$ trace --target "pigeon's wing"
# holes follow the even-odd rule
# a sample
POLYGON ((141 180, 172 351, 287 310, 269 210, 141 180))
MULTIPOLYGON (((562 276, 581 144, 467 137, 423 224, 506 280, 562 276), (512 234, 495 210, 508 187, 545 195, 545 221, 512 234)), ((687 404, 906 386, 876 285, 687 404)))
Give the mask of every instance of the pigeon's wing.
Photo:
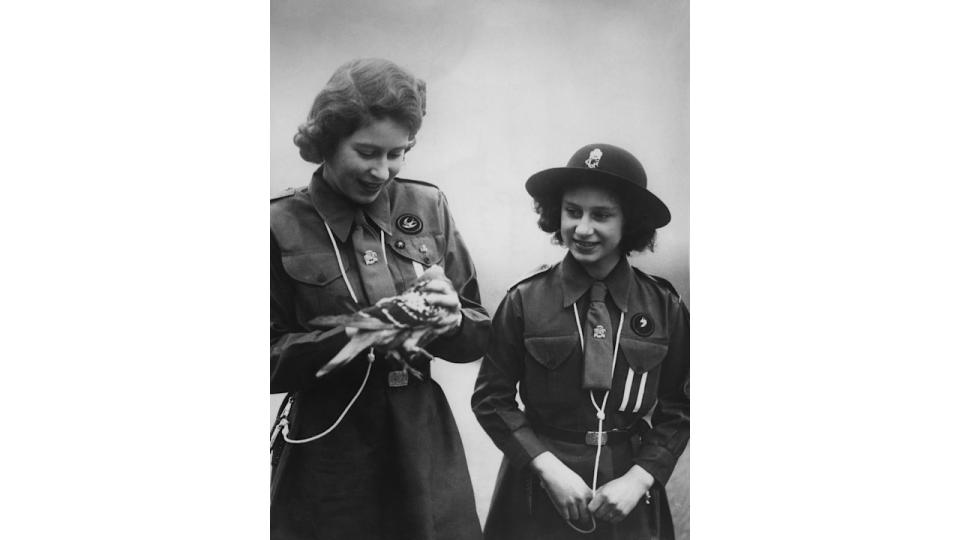
POLYGON ((378 332, 360 332, 353 336, 349 342, 326 364, 316 373, 316 377, 319 378, 336 369, 350 361, 365 350, 376 345, 382 340, 386 338, 385 333, 391 334, 396 331, 380 331, 378 332))

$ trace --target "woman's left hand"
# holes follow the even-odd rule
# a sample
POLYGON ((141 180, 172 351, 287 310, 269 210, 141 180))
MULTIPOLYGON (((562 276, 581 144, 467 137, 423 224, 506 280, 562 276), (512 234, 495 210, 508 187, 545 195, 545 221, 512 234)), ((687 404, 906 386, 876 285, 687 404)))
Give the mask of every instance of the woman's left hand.
POLYGON ((624 519, 635 507, 641 498, 653 485, 655 480, 649 473, 638 465, 635 465, 622 476, 611 481, 598 488, 588 507, 596 519, 616 523, 624 519))
POLYGON ((425 298, 426 303, 443 309, 449 313, 448 318, 449 320, 444 323, 450 327, 443 333, 450 333, 456 331, 460 326, 462 319, 460 297, 449 280, 445 276, 438 278, 432 279, 423 286, 423 292, 426 293, 425 298))

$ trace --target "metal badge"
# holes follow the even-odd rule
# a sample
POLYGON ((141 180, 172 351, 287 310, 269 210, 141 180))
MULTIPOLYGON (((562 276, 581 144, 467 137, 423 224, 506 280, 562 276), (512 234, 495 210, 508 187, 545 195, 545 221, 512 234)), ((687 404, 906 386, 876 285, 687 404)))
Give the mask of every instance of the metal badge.
POLYGON ((593 330, 593 337, 596 339, 604 339, 606 335, 606 330, 603 325, 597 325, 593 330))
POLYGON ((585 444, 592 446, 596 446, 598 445, 603 446, 607 444, 608 432, 587 431, 585 438, 585 444))
POLYGON ((422 244, 418 247, 419 252, 425 255, 428 253, 428 249, 427 246, 422 244))
POLYGON ((401 387, 406 387, 409 383, 409 377, 407 372, 402 370, 392 371, 388 373, 388 386, 392 388, 401 387))
POLYGON ((655 327, 654 320, 648 315, 644 313, 638 313, 631 318, 631 329, 638 335, 644 337, 650 336, 654 331, 655 327))
POLYGON ((407 234, 414 234, 418 233, 422 230, 423 224, 422 220, 418 216, 411 214, 403 214, 397 218, 396 223, 397 227, 403 232, 407 234))
POLYGON ((372 250, 366 250, 363 255, 365 265, 372 265, 378 262, 379 258, 376 252, 372 250))
POLYGON ((584 161, 587 167, 592 169, 598 167, 601 158, 603 154, 599 148, 596 148, 591 151, 587 160, 584 161))

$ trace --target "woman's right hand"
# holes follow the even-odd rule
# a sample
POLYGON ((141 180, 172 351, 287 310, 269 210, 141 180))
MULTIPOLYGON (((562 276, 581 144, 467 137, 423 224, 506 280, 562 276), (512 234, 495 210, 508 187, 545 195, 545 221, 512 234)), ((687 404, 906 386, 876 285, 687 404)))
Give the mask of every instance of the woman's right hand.
POLYGON ((563 518, 574 522, 585 521, 591 517, 587 507, 592 497, 592 491, 579 476, 559 460, 556 456, 549 452, 544 452, 533 459, 530 466, 541 477, 541 483, 558 512, 563 518))

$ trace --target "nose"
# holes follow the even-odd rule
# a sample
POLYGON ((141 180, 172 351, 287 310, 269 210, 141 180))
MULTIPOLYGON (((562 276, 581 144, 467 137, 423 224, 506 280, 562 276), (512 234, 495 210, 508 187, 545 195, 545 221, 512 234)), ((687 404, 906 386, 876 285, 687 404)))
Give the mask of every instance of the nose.
POLYGON ((379 159, 370 169, 370 174, 379 180, 384 181, 388 180, 390 177, 390 173, 388 164, 386 159, 379 159))
POLYGON ((585 215, 577 223, 574 231, 577 236, 582 237, 590 236, 593 231, 592 225, 589 220, 585 215))

